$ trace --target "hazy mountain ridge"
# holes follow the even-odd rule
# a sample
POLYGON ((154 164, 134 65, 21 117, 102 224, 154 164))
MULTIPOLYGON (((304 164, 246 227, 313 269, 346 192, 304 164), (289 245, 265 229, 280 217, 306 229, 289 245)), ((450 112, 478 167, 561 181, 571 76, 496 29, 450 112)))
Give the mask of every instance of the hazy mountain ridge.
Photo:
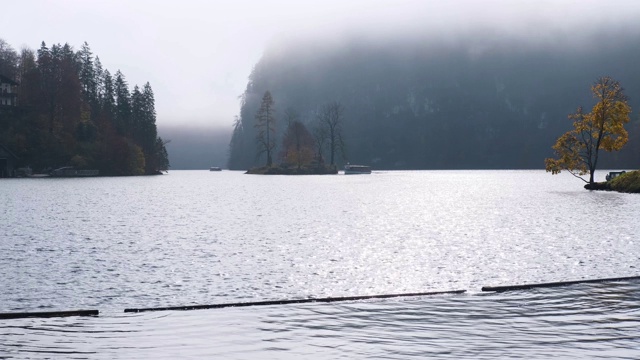
POLYGON ((225 129, 205 127, 187 127, 179 125, 160 125, 158 131, 162 137, 170 141, 167 145, 168 154, 172 170, 185 170, 208 169, 212 166, 224 167, 227 162, 228 154, 228 146, 231 129, 225 129))
MULTIPOLYGON (((291 42, 268 49, 251 74, 240 113, 241 122, 235 138, 243 139, 231 144, 229 167, 241 169, 261 163, 255 156, 254 117, 264 91, 271 90, 280 117, 287 108, 294 108, 309 125, 320 106, 330 101, 340 101, 345 107, 345 136, 347 147, 347 161, 370 164, 379 169, 481 168, 542 168, 544 158, 551 155, 551 144, 572 124, 566 117, 580 105, 590 109, 593 103, 588 88, 598 76, 609 75, 620 81, 629 96, 632 109, 640 110, 640 54, 637 31, 625 33, 618 29, 595 36, 562 36, 550 43, 535 43, 517 38, 488 38, 482 34, 454 39, 401 39, 380 44, 356 39, 340 43, 291 42)), ((630 142, 620 154, 605 157, 603 167, 637 167, 640 162, 640 126, 635 112, 629 125, 630 142)), ((285 125, 281 119, 277 130, 282 131, 285 125)))

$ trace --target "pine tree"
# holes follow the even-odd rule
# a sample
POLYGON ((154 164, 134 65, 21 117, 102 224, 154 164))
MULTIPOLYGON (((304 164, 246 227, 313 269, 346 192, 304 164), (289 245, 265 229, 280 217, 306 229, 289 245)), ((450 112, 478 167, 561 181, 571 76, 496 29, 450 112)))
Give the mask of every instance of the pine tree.
POLYGON ((19 59, 18 55, 14 49, 4 40, 0 38, 0 74, 9 78, 9 79, 16 80, 18 73, 18 67, 19 59))
POLYGON ((154 161, 155 161, 153 173, 156 173, 162 171, 167 171, 170 166, 168 155, 166 148, 166 144, 168 144, 171 140, 164 140, 160 137, 157 137, 155 145, 155 154, 154 161))
POLYGON ((228 162, 227 167, 232 170, 238 169, 238 165, 242 164, 242 158, 244 147, 244 130, 242 120, 239 116, 236 116, 234 121, 233 128, 232 136, 229 145, 228 156, 228 162))
POLYGON ((97 96, 97 80, 96 71, 92 53, 87 42, 84 42, 81 48, 78 52, 77 55, 80 67, 80 79, 83 92, 87 101, 91 103, 95 103, 97 96))
POLYGON ((166 157, 166 150, 164 146, 164 142, 161 141, 161 146, 159 146, 157 133, 155 104, 154 93, 148 81, 144 86, 141 96, 142 106, 142 115, 140 124, 141 136, 140 143, 147 159, 147 164, 146 173, 151 174, 161 170, 168 170, 168 157, 166 160, 166 166, 162 157, 166 157))
POLYGON ((276 146, 275 137, 275 115, 274 102, 270 92, 266 91, 262 99, 261 105, 256 115, 256 122, 255 126, 258 131, 256 138, 258 149, 257 157, 266 152, 267 161, 266 166, 271 166, 273 162, 272 159, 272 154, 276 146))
POLYGON ((130 126, 131 116, 131 97, 128 89, 128 85, 123 74, 118 70, 115 75, 114 94, 115 92, 115 125, 117 132, 121 135, 129 135, 131 130, 130 126))
MULTIPOLYGON (((83 100, 82 87, 80 77, 80 67, 75 53, 69 44, 65 43, 61 48, 58 63, 58 86, 59 91, 56 111, 58 115, 65 136, 74 134, 77 125, 80 123, 85 104, 83 100)), ((66 140, 65 143, 65 151, 69 153, 73 152, 73 144, 66 140)))
POLYGON ((102 66, 101 61, 97 55, 94 62, 94 71, 93 69, 95 79, 96 91, 96 101, 98 106, 100 98, 104 95, 104 70, 102 66))
POLYGON ((39 78, 35 54, 31 49, 23 48, 20 55, 18 80, 20 84, 20 90, 18 94, 18 105, 33 107, 38 96, 39 78))
POLYGON ((144 133, 143 125, 144 121, 144 103, 143 96, 139 88, 136 84, 131 94, 131 116, 130 120, 131 134, 134 140, 138 145, 142 146, 144 141, 143 139, 144 133))
POLYGON ((113 124, 115 120, 116 103, 115 90, 113 79, 109 71, 105 69, 103 76, 103 91, 101 99, 101 104, 102 112, 107 121, 113 124))
POLYGON ((54 130, 55 116, 55 106, 57 90, 54 75, 54 63, 52 53, 43 41, 37 52, 37 63, 40 74, 40 94, 38 102, 42 108, 41 111, 47 114, 48 126, 48 130, 49 134, 52 134, 54 130))

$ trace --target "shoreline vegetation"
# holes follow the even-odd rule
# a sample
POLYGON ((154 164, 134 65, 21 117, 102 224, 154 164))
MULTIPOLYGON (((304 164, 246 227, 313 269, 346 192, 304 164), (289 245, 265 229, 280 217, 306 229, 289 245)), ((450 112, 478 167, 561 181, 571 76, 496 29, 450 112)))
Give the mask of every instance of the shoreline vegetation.
POLYGON ((112 75, 109 70, 103 67, 98 56, 93 53, 85 41, 77 51, 69 43, 47 46, 44 41, 36 51, 24 46, 18 53, 0 38, 0 48, 5 49, 0 56, 0 82, 3 86, 0 107, 0 156, 4 153, 8 160, 0 161, 0 177, 14 177, 19 173, 50 174, 57 169, 68 169, 59 176, 77 176, 71 169, 102 176, 160 175, 170 169, 166 145, 169 141, 158 136, 154 93, 149 82, 131 87, 120 69, 112 75), (7 104, 7 97, 12 100, 7 104))
POLYGON ((276 166, 265 166, 252 168, 246 171, 246 174, 271 175, 331 175, 339 173, 335 165, 314 165, 297 167, 299 166, 289 166, 286 164, 281 164, 276 166))
POLYGON ((615 191, 623 193, 640 193, 640 170, 636 170, 621 175, 609 181, 603 182, 597 182, 592 185, 591 184, 587 184, 583 187, 588 190, 615 191))

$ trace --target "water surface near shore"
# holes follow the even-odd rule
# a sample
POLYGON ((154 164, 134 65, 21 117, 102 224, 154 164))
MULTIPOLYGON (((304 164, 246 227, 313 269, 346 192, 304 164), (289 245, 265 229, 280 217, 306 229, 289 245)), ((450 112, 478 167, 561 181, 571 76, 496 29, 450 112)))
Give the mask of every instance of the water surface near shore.
MULTIPOLYGON (((15 320, 4 332, 10 345, 24 328, 34 342, 54 351, 33 328, 43 327, 53 343, 66 338, 48 330, 49 323, 82 333, 96 326, 100 331, 133 332, 149 340, 135 343, 113 336, 95 346, 112 349, 114 355, 171 354, 167 344, 189 338, 190 331, 202 332, 196 339, 190 354, 227 354, 229 358, 283 358, 291 354, 309 354, 326 329, 301 326, 312 313, 334 314, 322 323, 328 327, 329 357, 380 357, 405 358, 412 354, 402 352, 405 337, 419 343, 414 353, 448 355, 442 349, 454 346, 456 337, 462 335, 454 313, 465 319, 462 325, 479 339, 495 342, 493 355, 517 349, 543 349, 525 340, 531 335, 517 324, 551 331, 536 340, 540 347, 552 339, 570 354, 582 354, 584 339, 568 343, 559 341, 565 336, 535 322, 558 321, 569 329, 594 329, 591 344, 607 357, 621 354, 610 349, 632 349, 632 340, 637 338, 638 313, 623 300, 627 295, 638 300, 638 284, 613 285, 610 303, 617 310, 607 320, 623 338, 610 340, 597 334, 601 320, 591 309, 601 301, 582 303, 602 291, 598 284, 548 294, 563 299, 559 305, 538 295, 529 302, 524 294, 517 302, 504 302, 513 295, 478 295, 481 286, 638 275, 640 197, 633 194, 585 191, 580 182, 569 175, 552 176, 542 171, 375 171, 372 175, 282 176, 245 175, 240 172, 172 171, 169 175, 150 177, 59 179, 0 179, 0 286, 0 312, 98 308, 103 315, 96 319, 15 320), (302 305, 285 308, 210 310, 187 313, 122 315, 123 308, 428 291, 468 289, 471 295, 426 299, 373 301, 343 305, 302 305), (511 311, 530 303, 541 308, 549 305, 552 318, 537 319, 511 311), (280 341, 262 339, 257 334, 276 336, 279 328, 263 323, 276 314, 283 317, 283 328, 293 327, 280 341), (391 316, 389 327, 357 324, 361 312, 368 318, 391 316), (233 336, 246 331, 261 340, 251 346, 233 336), (374 353, 357 350, 378 336, 374 353), (226 330, 219 333, 206 319, 216 322, 221 315, 226 330), (427 334, 446 334, 452 340, 443 345, 427 334), (219 348, 199 337, 215 333, 219 348), (337 330, 347 339, 343 342, 331 340, 337 330), (425 317, 443 325, 439 330, 424 321, 425 317), (160 318, 173 323, 161 333, 160 318), (298 339, 299 352, 280 349, 289 347, 298 339), (397 350, 383 350, 380 346, 388 340, 397 350), (419 329, 425 330, 424 338, 414 339, 419 329), (514 334, 502 344, 498 342, 508 333, 514 334), (375 337, 362 329, 376 329, 375 337), (271 351, 265 341, 276 341, 271 351)), ((75 351, 92 344, 69 338, 75 351)), ((450 349, 450 356, 463 354, 450 349)))

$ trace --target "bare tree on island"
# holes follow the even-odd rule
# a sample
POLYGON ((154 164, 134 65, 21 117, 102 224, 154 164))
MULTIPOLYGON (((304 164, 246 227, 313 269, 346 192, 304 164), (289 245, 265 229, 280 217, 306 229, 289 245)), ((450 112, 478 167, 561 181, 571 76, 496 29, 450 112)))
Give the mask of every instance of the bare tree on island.
POLYGON ((328 142, 330 155, 330 164, 335 167, 335 154, 340 150, 344 155, 344 149, 342 135, 342 128, 344 108, 339 102, 335 101, 322 106, 318 118, 321 127, 324 128, 325 135, 328 142))
POLYGON ((258 157, 264 153, 266 153, 267 158, 267 162, 266 166, 272 166, 272 153, 274 150, 276 145, 275 140, 275 113, 274 102, 270 92, 266 91, 262 99, 261 105, 256 115, 256 122, 255 127, 257 128, 258 132, 256 136, 256 140, 258 145, 258 151, 257 155, 258 157))
POLYGON ((545 159, 546 171, 556 174, 564 170, 588 183, 587 188, 594 189, 594 173, 597 167, 599 150, 612 151, 618 151, 627 143, 628 134, 623 125, 630 121, 629 116, 631 109, 619 83, 609 77, 602 77, 597 80, 591 88, 594 98, 598 99, 590 113, 584 113, 582 107, 579 107, 576 113, 568 116, 573 120, 574 129, 562 135, 553 146, 557 159, 551 158, 545 159), (589 182, 580 176, 589 174, 589 182))
POLYGON ((315 155, 318 165, 323 164, 324 160, 322 153, 327 141, 327 133, 325 128, 321 122, 319 118, 316 121, 316 125, 312 129, 312 136, 313 136, 316 149, 316 155, 315 155))

